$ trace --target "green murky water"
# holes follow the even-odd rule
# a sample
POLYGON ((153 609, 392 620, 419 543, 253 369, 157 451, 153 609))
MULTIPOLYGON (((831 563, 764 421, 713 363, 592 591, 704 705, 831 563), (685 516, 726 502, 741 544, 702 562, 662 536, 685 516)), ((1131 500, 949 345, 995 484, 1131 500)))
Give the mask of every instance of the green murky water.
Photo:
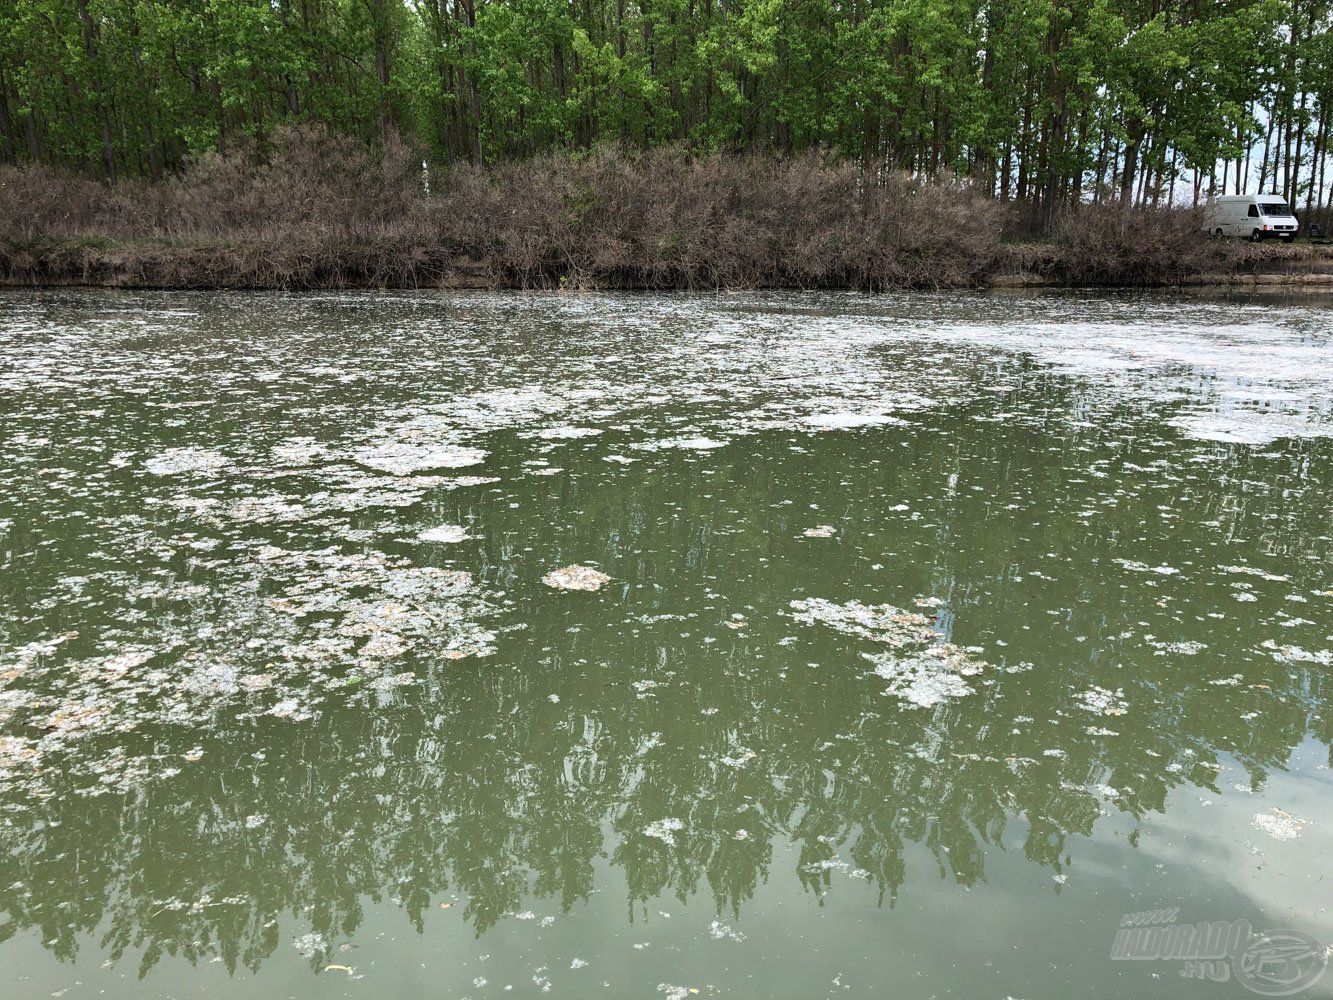
MULTIPOLYGON (((5 997, 843 997, 1249 996, 1245 982, 1186 978, 1187 962, 1112 960, 1122 914, 1179 906, 1179 922, 1244 920, 1333 942, 1333 790, 1329 754, 1333 653, 1333 314, 1326 307, 1121 297, 238 296, 65 292, 0 297, 0 975, 5 997), (559 590, 542 578, 572 564, 610 577, 599 590, 559 590)), ((1305 994, 1329 996, 1333 972, 1305 994)))

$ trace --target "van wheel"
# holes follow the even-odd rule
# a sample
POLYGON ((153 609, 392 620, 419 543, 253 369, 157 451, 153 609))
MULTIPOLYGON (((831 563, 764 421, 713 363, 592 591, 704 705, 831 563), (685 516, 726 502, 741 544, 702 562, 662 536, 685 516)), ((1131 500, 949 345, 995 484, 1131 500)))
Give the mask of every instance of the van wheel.
POLYGON ((1262 238, 1260 230, 1256 228, 1252 232, 1251 241, 1256 243, 1260 242, 1262 238))
POLYGON ((1214 230, 1213 235, 1216 238, 1222 238, 1224 235, 1223 228, 1219 227, 1214 230))

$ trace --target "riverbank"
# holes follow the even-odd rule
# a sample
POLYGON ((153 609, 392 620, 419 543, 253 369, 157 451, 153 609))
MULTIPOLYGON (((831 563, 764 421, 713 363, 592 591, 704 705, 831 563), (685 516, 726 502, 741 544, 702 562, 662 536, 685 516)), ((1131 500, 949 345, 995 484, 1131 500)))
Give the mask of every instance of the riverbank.
POLYGON ((1333 247, 1246 244, 1203 238, 1197 212, 1076 202, 1048 216, 1041 241, 1028 240, 1034 205, 1003 204, 967 181, 884 172, 869 177, 856 163, 810 154, 786 158, 609 148, 582 155, 551 155, 475 168, 463 164, 425 174, 416 156, 394 146, 381 154, 316 129, 282 131, 264 158, 209 156, 161 182, 133 181, 111 185, 37 166, 0 168, 0 284, 168 288, 325 289, 370 287, 528 289, 932 289, 998 287, 1160 287, 1267 282, 1324 285, 1333 277, 1333 247))
MULTIPOLYGON (((351 246, 258 240, 209 243, 156 240, 118 241, 69 238, 36 240, 26 244, 0 243, 0 287, 88 286, 113 288, 300 290, 351 288, 416 288, 514 290, 541 288, 695 290, 711 287, 740 289, 867 288, 866 283, 812 282, 769 276, 710 285, 697 280, 644 281, 641 275, 618 273, 571 273, 555 268, 535 279, 493 260, 450 252, 444 248, 382 242, 351 246)), ((1228 247, 1219 252, 1216 265, 1179 273, 1166 268, 1158 279, 1121 268, 1089 274, 1084 267, 1071 266, 1067 248, 1047 243, 1000 244, 991 254, 986 267, 961 279, 942 273, 937 281, 871 284, 871 289, 910 288, 1204 287, 1266 288, 1271 287, 1333 291, 1333 246, 1302 244, 1228 247)))
MULTIPOLYGON (((1333 245, 1301 242, 1294 244, 1235 244, 1221 248, 1213 266, 1200 267, 1191 273, 1174 274, 1159 282, 1134 282, 1137 287, 1186 287, 1283 288, 1333 292, 1333 245)), ((1061 249, 1044 244, 1011 244, 1004 247, 1003 259, 985 283, 985 287, 1000 288, 1083 287, 1123 287, 1125 283, 1116 281, 1114 275, 1107 275, 1105 280, 1062 281, 1061 249)))

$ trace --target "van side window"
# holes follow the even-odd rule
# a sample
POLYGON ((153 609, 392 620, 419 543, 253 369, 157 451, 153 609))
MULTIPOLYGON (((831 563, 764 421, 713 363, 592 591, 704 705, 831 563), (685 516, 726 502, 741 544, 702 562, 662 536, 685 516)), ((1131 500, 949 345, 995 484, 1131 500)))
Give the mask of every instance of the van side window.
POLYGON ((1257 205, 1251 204, 1248 210, 1248 217, 1255 218, 1259 217, 1259 213, 1257 205))

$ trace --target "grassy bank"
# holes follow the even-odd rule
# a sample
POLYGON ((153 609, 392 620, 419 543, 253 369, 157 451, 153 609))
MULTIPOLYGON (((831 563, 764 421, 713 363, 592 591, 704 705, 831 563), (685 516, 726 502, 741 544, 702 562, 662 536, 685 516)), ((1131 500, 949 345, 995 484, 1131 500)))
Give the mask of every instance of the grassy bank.
POLYGON ((951 288, 1006 284, 1153 286, 1237 278, 1273 270, 1319 272, 1326 258, 1311 247, 1252 247, 1202 239, 1195 212, 1085 206, 1056 218, 1049 240, 1017 245, 1003 239, 1012 211, 964 184, 891 175, 870 184, 856 165, 808 155, 788 159, 605 149, 583 157, 550 156, 478 169, 462 166, 432 175, 427 194, 419 161, 400 147, 375 156, 362 145, 308 128, 287 130, 264 163, 245 156, 205 158, 167 180, 107 185, 33 166, 0 170, 0 281, 10 284, 91 284, 125 286, 317 289, 344 287, 662 288, 951 288))

